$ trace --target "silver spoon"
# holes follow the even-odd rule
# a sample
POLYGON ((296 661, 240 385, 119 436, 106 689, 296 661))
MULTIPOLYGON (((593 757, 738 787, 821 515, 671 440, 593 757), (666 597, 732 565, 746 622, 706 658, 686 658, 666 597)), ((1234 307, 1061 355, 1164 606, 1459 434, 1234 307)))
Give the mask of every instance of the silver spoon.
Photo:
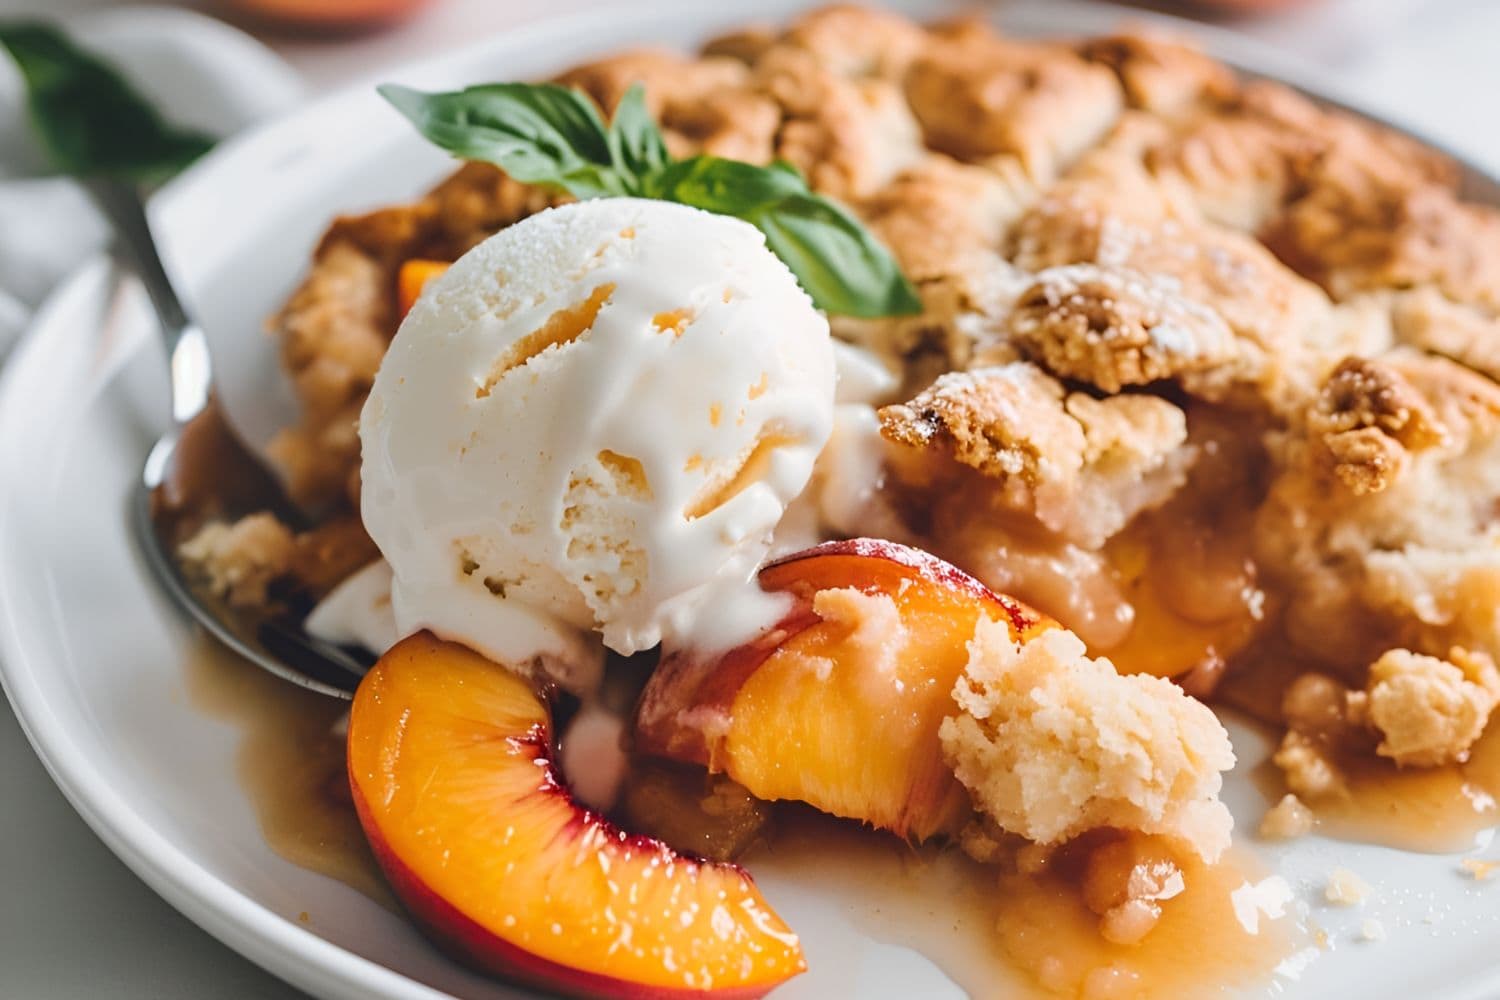
POLYGON ((279 677, 323 694, 348 699, 369 664, 347 650, 308 635, 297 621, 248 615, 194 586, 184 575, 174 554, 177 537, 172 519, 184 502, 184 478, 195 475, 220 516, 230 519, 266 509, 293 528, 305 526, 306 517, 288 500, 277 479, 225 424, 213 397, 213 378, 206 338, 201 328, 189 318, 161 263, 138 190, 126 182, 94 177, 83 183, 112 226, 118 255, 142 282, 154 307, 169 362, 172 425, 148 452, 140 482, 131 497, 131 527, 156 577, 170 598, 211 634, 240 655, 279 677), (212 459, 205 468, 191 469, 189 458, 212 459))

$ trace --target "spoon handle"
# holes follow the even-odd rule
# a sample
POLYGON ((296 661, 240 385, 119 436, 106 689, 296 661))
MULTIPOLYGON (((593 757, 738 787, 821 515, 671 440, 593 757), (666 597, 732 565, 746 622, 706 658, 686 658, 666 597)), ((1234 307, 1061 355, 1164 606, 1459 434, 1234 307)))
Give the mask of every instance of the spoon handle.
POLYGON ((112 224, 117 253, 141 281, 154 307, 170 364, 172 413, 177 424, 186 423, 205 408, 213 384, 206 341, 201 330, 188 316, 166 272, 158 251, 138 188, 129 183, 95 176, 83 182, 95 203, 112 224))

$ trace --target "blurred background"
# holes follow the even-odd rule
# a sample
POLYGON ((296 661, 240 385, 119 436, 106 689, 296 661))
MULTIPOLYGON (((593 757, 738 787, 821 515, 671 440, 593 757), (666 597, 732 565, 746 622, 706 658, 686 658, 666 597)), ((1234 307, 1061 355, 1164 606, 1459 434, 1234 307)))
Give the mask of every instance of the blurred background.
MULTIPOLYGON (((27 18, 61 22, 76 39, 118 66, 143 93, 184 123, 220 135, 396 65, 548 17, 578 15, 631 0, 208 0, 141 7, 95 0, 0 0, 0 26, 27 18)), ((54 789, 6 706, 0 706, 0 856, 7 859, 0 888, 0 996, 45 1000, 90 996, 121 998, 291 998, 297 994, 222 947, 156 897, 104 848, 54 789)), ((1422 132, 1500 174, 1500 129, 1495 126, 1492 95, 1500 92, 1500 3, 1493 0, 1151 0, 1123 10, 1175 14, 1254 39, 1321 74, 1364 106, 1422 132)), ((27 126, 24 87, 0 48, 0 363, 52 286, 103 243, 104 229, 79 192, 67 181, 38 175, 40 158, 27 126)))
MULTIPOLYGON (((1376 89, 1411 108, 1435 98, 1457 99, 1500 81, 1500 67, 1493 58, 1500 35, 1500 5, 1490 0, 1142 0, 1133 6, 1192 18, 1255 37, 1376 89)), ((163 5, 198 10, 242 28, 283 56, 316 89, 334 85, 396 61, 432 54, 477 35, 517 27, 526 22, 609 6, 629 6, 634 0, 187 0, 163 5)), ((123 6, 108 0, 0 0, 0 16, 78 17, 123 6)), ((973 0, 976 9, 1044 3, 1048 0, 973 0)))

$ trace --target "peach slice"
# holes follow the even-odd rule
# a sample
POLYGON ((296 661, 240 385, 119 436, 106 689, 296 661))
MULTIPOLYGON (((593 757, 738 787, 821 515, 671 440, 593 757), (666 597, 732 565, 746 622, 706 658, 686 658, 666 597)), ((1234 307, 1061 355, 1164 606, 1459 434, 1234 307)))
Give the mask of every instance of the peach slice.
POLYGON ((599 997, 757 997, 806 968, 797 939, 766 904, 746 872, 732 864, 703 862, 677 853, 658 841, 628 834, 573 802, 552 761, 551 711, 529 682, 467 649, 420 632, 391 649, 364 678, 354 698, 348 734, 349 775, 358 815, 380 865, 399 898, 435 941, 462 960, 490 972, 569 995, 599 997))
POLYGON ((411 259, 402 263, 398 272, 397 286, 398 309, 400 317, 404 318, 415 303, 428 283, 440 276, 451 266, 449 262, 423 259, 411 259))
POLYGON ((967 661, 967 646, 981 615, 1008 622, 1018 638, 1054 624, 1018 602, 998 595, 958 569, 922 551, 885 541, 861 539, 826 543, 765 566, 758 579, 764 591, 790 593, 794 605, 778 626, 755 640, 716 658, 685 651, 668 656, 649 681, 636 716, 636 749, 642 752, 701 764, 726 774, 761 799, 803 801, 829 814, 860 820, 914 841, 956 833, 972 815, 969 797, 942 759, 938 731, 942 719, 955 711, 951 692, 967 661))

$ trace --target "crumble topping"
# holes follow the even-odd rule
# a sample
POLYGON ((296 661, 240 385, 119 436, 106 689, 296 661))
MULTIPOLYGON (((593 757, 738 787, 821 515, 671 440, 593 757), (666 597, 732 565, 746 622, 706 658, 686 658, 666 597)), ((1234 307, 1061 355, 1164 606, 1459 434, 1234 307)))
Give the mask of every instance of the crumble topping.
POLYGON ((1500 386, 1448 360, 1400 348, 1374 361, 1349 364, 1319 393, 1297 424, 1267 437, 1276 471, 1267 497, 1256 516, 1256 554, 1262 568, 1288 594, 1283 627, 1299 654, 1332 667, 1354 686, 1362 688, 1366 667, 1389 648, 1404 648, 1441 657, 1454 645, 1491 654, 1500 647, 1500 528, 1493 519, 1500 492, 1500 386), (1365 453, 1350 449, 1351 443, 1369 445, 1365 453))
POLYGON ((206 524, 178 548, 178 554, 205 582, 210 592, 236 607, 258 607, 268 604, 268 590, 272 582, 289 571, 295 549, 293 533, 270 513, 260 513, 245 517, 232 525, 217 521, 206 524))
MULTIPOLYGON (((877 686, 891 683, 890 679, 898 676, 898 665, 895 659, 900 653, 904 644, 900 614, 893 599, 887 594, 868 594, 856 588, 819 589, 813 597, 812 610, 820 619, 849 629, 843 645, 859 654, 854 659, 870 668, 870 680, 877 686)), ((822 657, 807 657, 820 680, 826 680, 833 668, 832 661, 822 657)))
POLYGON ((1269 236, 1283 229, 1293 206, 1313 192, 1375 176, 1409 178, 1415 186, 1451 187, 1456 176, 1453 164, 1440 155, 1403 136, 1345 114, 1323 108, 1287 87, 1264 80, 1247 82, 1234 93, 1216 95, 1219 99, 1147 153, 1154 170, 1184 184, 1207 219, 1247 233, 1266 234, 1277 245, 1278 255, 1286 257, 1290 250, 1283 238, 1269 236))
POLYGON ((905 76, 905 93, 931 147, 970 162, 1005 153, 1018 158, 1029 176, 1045 184, 1104 135, 1120 112, 1123 102, 1119 85, 1110 69, 1091 63, 1058 44, 1012 42, 999 36, 988 24, 975 19, 936 28, 905 76))
POLYGON ((817 189, 850 201, 871 194, 925 154, 919 125, 896 82, 876 77, 853 79, 824 67, 814 54, 788 47, 769 50, 755 63, 753 84, 779 108, 781 119, 776 135, 773 157, 789 161, 802 170, 817 189))
POLYGON ((1466 858, 1461 861, 1459 866, 1462 871, 1475 881, 1486 881, 1492 877, 1499 863, 1492 861, 1487 861, 1476 858, 1466 858))
POLYGON ((922 298, 924 309, 919 316, 872 319, 830 318, 836 335, 870 347, 895 361, 905 372, 908 385, 921 386, 938 372, 964 367, 981 344, 995 344, 1011 302, 1028 279, 998 252, 1007 230, 1035 197, 1035 189, 1013 160, 979 166, 965 164, 939 153, 930 153, 857 206, 872 232, 891 250, 922 298))
POLYGON ((216 597, 242 609, 269 609, 289 597, 318 600, 380 555, 356 516, 334 517, 298 535, 265 511, 228 523, 213 519, 201 526, 176 549, 184 571, 216 597), (281 595, 272 591, 281 584, 281 595))
POLYGON ((1447 357, 1493 380, 1500 379, 1500 316, 1485 310, 1451 300, 1436 288, 1424 287, 1401 293, 1394 300, 1390 309, 1395 340, 1420 350, 1447 357))
POLYGON ((1444 444, 1448 435, 1421 394, 1395 369, 1361 358, 1347 357, 1322 384, 1309 416, 1309 432, 1322 440, 1334 460, 1334 475, 1357 496, 1386 489, 1401 471, 1407 453, 1444 444))
POLYGON ((1320 160, 1309 178, 1309 193, 1292 203, 1266 236, 1277 252, 1340 299, 1368 289, 1433 286, 1458 302, 1500 309, 1500 214, 1488 207, 1463 203, 1450 188, 1378 155, 1357 157, 1358 144, 1351 143, 1345 154, 1320 160))
POLYGON ((915 450, 936 449, 999 484, 1012 507, 1031 512, 1045 527, 1095 548, 1140 510, 1159 503, 1182 484, 1192 453, 1186 449, 1186 419, 1182 410, 1157 396, 1123 395, 1099 399, 1080 392, 1067 393, 1062 384, 1030 363, 1018 363, 946 374, 909 402, 880 409, 882 431, 890 441, 915 450))
POLYGON ((1180 298, 1215 313, 1234 335, 1238 364, 1215 377, 1186 383, 1189 390, 1212 400, 1225 396, 1228 381, 1248 383, 1276 409, 1303 394, 1309 355, 1319 326, 1327 320, 1331 304, 1318 288, 1284 268, 1263 245, 1240 233, 1207 224, 1134 161, 1115 150, 1101 149, 1078 171, 1054 187, 1016 227, 1014 260, 1025 268, 1039 270, 1067 264, 1092 264, 1150 275, 1172 282, 1180 298))
POLYGON ((791 24, 779 40, 780 44, 803 50, 816 57, 820 64, 840 75, 852 78, 873 77, 900 80, 926 43, 926 32, 918 25, 897 13, 848 4, 836 4, 809 12, 791 24))
POLYGON ((1117 393, 1125 386, 1141 385, 1227 364, 1235 355, 1233 337, 1220 315, 1179 295, 1173 284, 1158 277, 1089 263, 1044 269, 1016 302, 1008 321, 1011 340, 1025 354, 1058 376, 1086 382, 1106 392, 1117 393))
POLYGON ((317 600, 379 555, 356 516, 334 517, 304 532, 294 533, 269 513, 261 512, 244 517, 232 524, 217 520, 206 522, 181 544, 177 551, 186 571, 205 586, 210 593, 239 608, 268 608, 288 597, 317 600), (282 584, 284 593, 273 594, 273 585, 282 584))
POLYGON ((1164 117, 1175 118, 1206 108, 1210 109, 1230 100, 1238 90, 1238 81, 1231 70, 1192 47, 1169 37, 1144 32, 1140 34, 1108 36, 1084 41, 1079 52, 1088 60, 1110 67, 1120 79, 1129 105, 1164 117))
POLYGON ((1020 645, 1011 638, 1007 624, 982 620, 969 647, 970 660, 953 693, 960 713, 944 721, 940 734, 945 757, 973 798, 976 808, 1002 830, 1042 844, 1056 844, 1093 829, 1108 827, 1164 836, 1211 862, 1228 846, 1232 818, 1217 797, 1222 775, 1235 761, 1226 733, 1211 712, 1169 681, 1145 675, 1119 675, 1107 660, 1087 658, 1082 641, 1066 630, 1052 629, 1020 645))
POLYGON ((1345 868, 1337 868, 1332 871, 1324 890, 1324 900, 1336 906, 1347 907, 1359 904, 1367 897, 1371 890, 1368 884, 1354 872, 1345 868))
POLYGON ((1292 840, 1306 835, 1314 829, 1316 822, 1315 814, 1294 794, 1288 793, 1264 814, 1258 830, 1260 837, 1271 840, 1292 840))
POLYGON ((1500 697, 1500 673, 1489 656, 1454 647, 1446 660, 1402 650, 1388 651, 1371 666, 1367 692, 1370 724, 1382 735, 1376 752, 1403 765, 1428 766, 1467 759, 1470 746, 1479 738, 1500 697))
POLYGON ((290 498, 307 509, 355 508, 359 497, 357 418, 380 362, 399 321, 394 292, 396 270, 405 259, 420 258, 452 260, 499 228, 541 210, 556 199, 512 180, 488 164, 466 164, 418 203, 336 220, 317 246, 308 276, 267 326, 280 343, 281 361, 302 404, 301 421, 283 430, 269 447, 269 457, 283 469, 290 498))
POLYGON ((750 88, 748 66, 732 58, 713 56, 695 58, 671 51, 639 50, 585 64, 559 76, 558 82, 581 89, 605 110, 613 109, 633 83, 642 83, 647 110, 663 129, 669 148, 676 156, 698 151, 757 162, 771 159, 780 113, 773 101, 750 88))
MULTIPOLYGON (((1444 659, 1403 649, 1388 649, 1369 666, 1364 687, 1352 688, 1327 675, 1307 672, 1291 683, 1283 696, 1282 713, 1289 728, 1273 758, 1295 796, 1314 801, 1344 794, 1347 788, 1336 757, 1341 753, 1377 753, 1404 767, 1426 767, 1465 761, 1500 700, 1500 674, 1490 656, 1454 647, 1444 659)), ((1302 804, 1283 800, 1264 821, 1274 829, 1284 829, 1302 804)))
POLYGON ((1315 801, 1347 793, 1345 779, 1323 744, 1292 728, 1284 736, 1280 745, 1272 758, 1273 764, 1282 772, 1284 780, 1291 793, 1306 801, 1315 801))

